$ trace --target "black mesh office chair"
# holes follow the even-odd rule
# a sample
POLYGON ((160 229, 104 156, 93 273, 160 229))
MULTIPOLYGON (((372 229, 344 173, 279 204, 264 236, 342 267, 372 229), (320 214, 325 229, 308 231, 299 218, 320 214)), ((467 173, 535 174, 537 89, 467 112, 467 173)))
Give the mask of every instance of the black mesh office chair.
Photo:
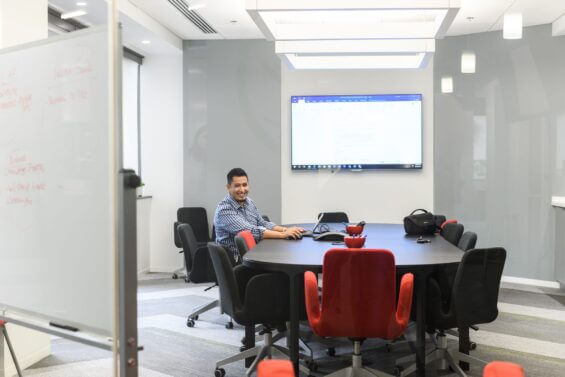
POLYGON ((215 372, 215 377, 224 377, 225 371, 222 366, 238 361, 254 357, 256 357, 246 372, 247 377, 254 371, 259 361, 264 358, 274 356, 287 358, 286 349, 273 343, 285 336, 284 332, 280 332, 273 338, 271 330, 275 328, 284 328, 285 322, 289 320, 288 304, 289 300, 289 283, 288 278, 285 274, 273 273, 263 273, 250 276, 247 269, 243 269, 241 265, 233 268, 227 252, 222 246, 209 242, 208 246, 220 289, 221 305, 223 311, 231 316, 238 323, 246 327, 246 338, 254 343, 254 337, 255 325, 260 324, 264 326, 264 345, 254 347, 249 343, 247 349, 240 353, 217 362, 215 372))
MULTIPOLYGON (((426 364, 436 360, 446 361, 453 370, 461 377, 467 377, 463 370, 468 368, 468 363, 476 363, 487 365, 484 361, 468 355, 469 347, 469 327, 474 325, 493 322, 498 316, 497 306, 500 283, 506 257, 506 250, 497 246, 496 248, 476 249, 470 250, 464 254, 460 264, 453 284, 451 297, 447 304, 443 301, 439 284, 435 279, 430 279, 428 287, 427 310, 426 322, 429 330, 435 331, 435 338, 436 348, 426 356, 426 364), (448 349, 445 331, 454 328, 459 328, 459 350, 448 349)), ((414 364, 406 368, 398 367, 397 373, 401 371, 404 376, 417 369, 414 364)))
MULTIPOLYGON (((183 278, 187 283, 190 282, 188 275, 189 272, 185 260, 187 259, 183 258, 183 267, 178 269, 174 271, 172 275, 172 279, 176 279, 183 278)), ((173 225, 174 245, 179 249, 178 253, 184 253, 182 246, 182 242, 179 235, 178 230, 179 221, 175 221, 173 225)))
MULTIPOLYGON (((195 283, 216 282, 216 278, 214 270, 207 246, 198 246, 192 227, 188 224, 180 224, 177 229, 183 246, 185 261, 188 273, 186 278, 195 283)), ((197 308, 188 315, 187 322, 187 327, 194 327, 196 319, 198 320, 199 315, 214 308, 219 306, 219 300, 216 299, 209 303, 201 306, 197 308)), ((233 328, 233 324, 230 320, 226 326, 228 328, 233 328)), ((210 289, 210 286, 204 290, 210 289)))
POLYGON ((477 234, 473 232, 469 231, 468 231, 464 233, 463 233, 457 245, 458 248, 464 251, 467 251, 475 248, 477 240, 477 234))
POLYGON ((320 216, 322 216, 321 223, 349 223, 349 220, 347 214, 343 212, 321 212, 323 213, 319 213, 317 217, 319 220, 320 216))
POLYGON ((212 241, 209 232, 209 227, 206 209, 202 207, 182 207, 177 210, 177 222, 182 223, 190 224, 194 233, 197 243, 201 246, 206 246, 208 242, 212 241))
POLYGON ((456 246, 461 238, 464 230, 464 225, 457 223, 446 223, 440 231, 440 235, 444 237, 447 241, 456 246))
MULTIPOLYGON (((208 224, 206 209, 202 207, 182 207, 177 210, 177 220, 173 226, 173 230, 175 246, 182 249, 182 244, 177 229, 179 224, 186 223, 191 225, 193 231, 199 246, 206 246, 207 242, 215 240, 215 234, 210 238, 208 224)), ((190 273, 186 264, 183 267, 173 272, 172 278, 174 279, 183 278, 187 284, 190 280, 188 276, 190 273), (185 271, 184 275, 181 271, 185 271)), ((181 254, 183 251, 179 251, 181 254)))

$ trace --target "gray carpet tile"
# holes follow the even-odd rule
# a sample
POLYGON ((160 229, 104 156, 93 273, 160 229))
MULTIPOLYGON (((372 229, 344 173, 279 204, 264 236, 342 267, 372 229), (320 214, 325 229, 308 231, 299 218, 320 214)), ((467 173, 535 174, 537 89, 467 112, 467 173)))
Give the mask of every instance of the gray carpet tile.
POLYGON ((514 289, 500 289, 499 300, 502 302, 541 308, 561 310, 565 310, 565 296, 555 294, 527 292, 514 289))
MULTIPOLYGON (((558 343, 565 343, 565 323, 557 321, 541 320, 537 318, 513 314, 499 313, 498 317, 493 323, 479 325, 479 329, 502 334, 515 335, 528 338, 558 343)), ((475 331, 471 331, 472 337, 475 331)))
MULTIPOLYGON (((139 338, 145 350, 139 353, 141 377, 157 375, 180 377, 212 377, 216 361, 237 353, 244 328, 236 324, 233 330, 223 328, 229 317, 220 314, 218 307, 202 314, 193 329, 186 326, 186 317, 190 311, 218 296, 217 288, 204 293, 203 289, 207 284, 199 285, 171 279, 169 274, 152 274, 139 282, 139 338)), ((516 362, 524 366, 528 377, 565 377, 565 352, 562 357, 560 351, 565 349, 565 321, 553 320, 564 308, 563 295, 519 291, 513 288, 501 290, 500 302, 508 304, 512 312, 501 312, 497 320, 491 324, 481 325, 479 333, 471 332, 471 338, 479 343, 473 355, 487 361, 502 360, 516 362), (524 308, 528 315, 519 314, 524 308)), ((91 371, 96 364, 81 364, 90 361, 102 363, 111 356, 109 352, 57 338, 52 344, 52 355, 33 366, 34 376, 57 376, 68 364, 70 372, 59 376, 98 377, 91 371)), ((351 364, 351 343, 346 339, 330 339, 321 341, 312 336, 311 346, 319 369, 312 375, 321 376, 351 364), (337 356, 331 358, 326 352, 329 345, 336 348, 337 356)), ((393 352, 386 352, 383 340, 369 339, 363 345, 363 355, 366 365, 392 373, 394 366, 394 359, 409 354, 408 344, 395 346, 393 352)), ((228 377, 243 377, 245 370, 242 361, 225 367, 228 377)), ((437 371, 434 365, 427 365, 427 376, 456 376, 448 371, 437 371)), ((481 368, 473 366, 468 376, 481 376, 481 368)), ((448 343, 455 346, 456 342, 451 338, 448 343)))

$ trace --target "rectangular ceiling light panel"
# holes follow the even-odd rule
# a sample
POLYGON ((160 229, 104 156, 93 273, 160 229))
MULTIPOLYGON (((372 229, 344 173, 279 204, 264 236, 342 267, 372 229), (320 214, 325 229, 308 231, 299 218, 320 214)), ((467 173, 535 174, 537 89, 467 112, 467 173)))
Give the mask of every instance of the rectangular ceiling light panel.
POLYGON ((292 69, 407 69, 424 68, 435 50, 435 40, 431 39, 424 40, 418 39, 416 40, 348 40, 326 41, 285 41, 275 42, 275 53, 292 69))
POLYGON ((458 12, 460 4, 460 0, 349 0, 345 1, 323 0, 248 0, 246 6, 248 12, 268 40, 367 39, 408 38, 442 38, 458 12))

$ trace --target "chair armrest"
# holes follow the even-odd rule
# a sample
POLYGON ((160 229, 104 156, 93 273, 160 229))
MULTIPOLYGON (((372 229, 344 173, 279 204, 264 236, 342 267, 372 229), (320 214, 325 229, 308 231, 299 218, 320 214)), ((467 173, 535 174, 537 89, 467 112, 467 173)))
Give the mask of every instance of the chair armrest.
POLYGON ((408 323, 410 316, 412 304, 414 280, 414 275, 411 273, 407 273, 402 276, 399 291, 399 295, 396 313, 396 320, 398 325, 404 330, 408 323))
POLYGON ((316 274, 310 271, 306 271, 304 274, 305 302, 306 306, 306 310, 311 327, 314 329, 320 320, 321 315, 321 311, 318 292, 318 283, 316 274))

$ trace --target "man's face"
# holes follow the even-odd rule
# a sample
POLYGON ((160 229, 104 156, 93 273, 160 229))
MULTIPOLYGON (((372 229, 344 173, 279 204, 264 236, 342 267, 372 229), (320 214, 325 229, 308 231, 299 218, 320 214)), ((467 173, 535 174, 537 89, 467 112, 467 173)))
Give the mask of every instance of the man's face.
POLYGON ((238 202, 244 202, 247 197, 249 191, 248 184, 248 180, 246 176, 234 176, 232 182, 232 183, 227 185, 228 193, 238 202))

